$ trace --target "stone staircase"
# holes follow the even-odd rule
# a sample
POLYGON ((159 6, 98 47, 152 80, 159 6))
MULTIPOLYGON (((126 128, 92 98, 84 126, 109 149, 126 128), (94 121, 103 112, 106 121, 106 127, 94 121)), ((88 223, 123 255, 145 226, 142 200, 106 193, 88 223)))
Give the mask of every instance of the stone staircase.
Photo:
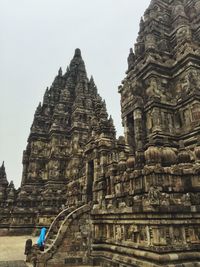
POLYGON ((67 218, 70 213, 76 208, 72 206, 73 207, 69 207, 60 212, 55 218, 51 224, 49 229, 46 235, 45 242, 45 248, 43 253, 45 253, 49 251, 53 246, 57 238, 57 235, 62 231, 59 231, 61 227, 67 218))
MULTIPOLYGON (((55 266, 47 262, 53 258, 53 262, 54 260, 54 256, 61 244, 64 238, 66 231, 69 230, 69 227, 73 221, 80 217, 81 215, 86 213, 90 211, 91 207, 90 203, 84 205, 77 208, 73 207, 70 207, 66 209, 59 213, 52 223, 47 233, 45 243, 45 248, 43 252, 38 252, 37 259, 37 267, 55 266)), ((74 267, 77 266, 82 265, 80 264, 73 264, 74 267)), ((90 265, 86 264, 83 264, 85 267, 90 265)))

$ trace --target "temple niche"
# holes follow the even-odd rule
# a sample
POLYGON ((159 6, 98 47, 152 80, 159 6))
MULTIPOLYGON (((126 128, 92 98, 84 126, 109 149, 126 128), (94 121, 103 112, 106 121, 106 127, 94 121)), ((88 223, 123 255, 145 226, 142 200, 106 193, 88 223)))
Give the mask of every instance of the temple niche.
POLYGON ((51 86, 46 89, 43 100, 37 107, 27 145, 23 155, 23 170, 21 187, 16 191, 12 182, 8 184, 4 164, 0 168, 0 221, 1 231, 24 233, 24 228, 36 233, 40 226, 50 227, 44 254, 37 253, 37 267, 52 266, 85 266, 119 267, 200 266, 200 224, 199 220, 200 200, 200 83, 199 75, 200 65, 200 0, 152 0, 140 22, 139 33, 136 43, 128 55, 126 76, 119 87, 121 98, 121 111, 124 136, 117 137, 112 117, 108 115, 105 101, 99 95, 93 77, 88 79, 80 49, 76 49, 74 56, 65 73, 60 69, 51 86))

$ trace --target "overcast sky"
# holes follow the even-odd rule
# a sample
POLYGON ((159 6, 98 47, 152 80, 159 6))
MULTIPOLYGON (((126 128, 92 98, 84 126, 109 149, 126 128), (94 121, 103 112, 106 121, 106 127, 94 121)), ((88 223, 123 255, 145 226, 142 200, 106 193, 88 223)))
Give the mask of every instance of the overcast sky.
POLYGON ((127 59, 129 48, 133 46, 137 36, 140 18, 149 4, 150 0, 33 0, 0 0, 0 126, 0 164, 5 161, 8 180, 13 180, 17 188, 20 184, 22 169, 22 152, 26 147, 27 141, 35 110, 38 104, 42 99, 46 87, 50 86, 60 66, 65 70, 73 56, 75 48, 80 48, 86 65, 88 76, 93 75, 100 94, 106 101, 108 111, 113 117, 118 136, 124 133, 121 126, 120 99, 118 88, 127 68, 127 59))

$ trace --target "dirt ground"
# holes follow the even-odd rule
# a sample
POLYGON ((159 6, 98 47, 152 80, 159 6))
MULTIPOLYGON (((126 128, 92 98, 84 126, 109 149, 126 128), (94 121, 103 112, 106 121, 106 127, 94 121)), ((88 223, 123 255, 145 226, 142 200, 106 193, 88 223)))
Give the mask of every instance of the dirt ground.
POLYGON ((35 243, 37 239, 37 237, 27 236, 0 236, 0 261, 10 261, 21 260, 25 260, 24 250, 25 246, 25 243, 28 238, 32 239, 33 243, 35 243))

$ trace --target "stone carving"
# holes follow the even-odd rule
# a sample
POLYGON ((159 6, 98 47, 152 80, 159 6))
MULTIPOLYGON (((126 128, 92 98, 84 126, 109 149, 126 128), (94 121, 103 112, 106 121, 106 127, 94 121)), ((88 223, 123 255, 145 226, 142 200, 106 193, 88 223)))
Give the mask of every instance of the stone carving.
POLYGON ((153 34, 149 34, 146 36, 145 45, 146 50, 151 49, 156 49, 156 40, 154 35, 153 34))
POLYGON ((200 13, 198 13, 200 10, 200 5, 199 1, 196 1, 195 6, 195 8, 198 15, 200 13))
POLYGON ((186 17, 185 9, 183 4, 182 1, 176 1, 175 4, 174 8, 172 10, 173 14, 176 18, 176 16, 181 16, 186 17))
POLYGON ((56 114, 62 114, 62 116, 65 112, 65 108, 64 104, 58 103, 60 104, 56 105, 54 112, 56 114))
POLYGON ((160 189, 155 186, 151 186, 149 190, 148 197, 149 198, 147 198, 150 205, 155 206, 160 204, 161 194, 160 189))
POLYGON ((141 21, 140 30, 135 47, 135 56, 131 49, 128 59, 128 72, 120 87, 122 116, 125 129, 125 136, 116 140, 113 120, 108 115, 104 101, 98 94, 93 78, 88 79, 80 50, 77 49, 66 73, 59 72, 50 88, 46 90, 43 103, 38 106, 26 149, 24 153, 22 187, 18 190, 8 184, 4 164, 0 168, 0 231, 6 226, 16 230, 32 229, 40 224, 49 224, 61 210, 74 214, 63 223, 56 219, 57 226, 62 226, 54 228, 53 249, 44 251, 40 264, 46 266, 56 262, 57 266, 63 265, 66 255, 73 255, 73 263, 79 258, 86 264, 91 257, 101 267, 132 266, 148 266, 195 265, 200 258, 199 209, 200 202, 199 127, 200 116, 199 105, 199 71, 200 67, 199 52, 199 28, 198 11, 195 15, 200 0, 187 1, 169 0, 152 0, 150 7, 141 21), (87 254, 80 254, 83 247, 88 249, 87 254), (88 207, 83 216, 79 211, 86 207, 88 207), (65 228, 68 224, 70 228, 66 235, 65 228), (73 242, 69 247, 69 235, 73 242), (88 220, 82 220, 84 215, 88 216, 88 220), (82 238, 83 242, 78 245, 77 241, 82 238), (94 229, 90 236, 88 229, 94 229), (185 147, 178 146, 183 142, 185 147), (71 210, 66 211, 63 205, 71 210))
POLYGON ((190 71, 187 76, 188 82, 188 91, 191 92, 196 91, 194 90, 199 90, 200 86, 200 81, 199 76, 197 72, 198 71, 192 70, 194 71, 190 71))
POLYGON ((159 49, 164 52, 169 52, 169 45, 167 40, 163 38, 163 39, 160 40, 159 45, 159 49))
POLYGON ((148 86, 146 90, 146 93, 149 99, 156 98, 163 99, 161 100, 166 100, 166 96, 162 91, 162 90, 161 86, 158 85, 157 80, 157 79, 153 77, 149 80, 148 85, 148 86))
POLYGON ((191 40, 192 37, 190 28, 188 27, 190 26, 184 26, 180 27, 177 31, 176 36, 178 44, 183 41, 187 41, 191 40))
POLYGON ((177 86, 177 97, 183 97, 196 91, 199 91, 200 80, 199 79, 197 71, 193 70, 192 70, 187 73, 186 73, 177 86))
POLYGON ((144 42, 139 42, 135 44, 135 53, 136 57, 140 56, 144 53, 145 47, 144 42))
POLYGON ((173 230, 173 235, 175 244, 177 244, 178 242, 178 244, 183 242, 183 238, 182 229, 181 227, 175 227, 173 230))

